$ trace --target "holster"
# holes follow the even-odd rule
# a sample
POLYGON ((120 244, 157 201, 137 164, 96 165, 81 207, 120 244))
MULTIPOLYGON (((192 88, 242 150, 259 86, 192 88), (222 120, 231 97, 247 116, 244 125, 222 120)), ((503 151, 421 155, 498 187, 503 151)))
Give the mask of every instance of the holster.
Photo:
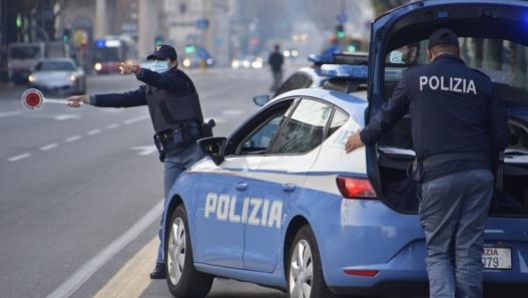
POLYGON ((175 125, 171 128, 155 134, 154 137, 154 142, 157 148, 160 155, 160 161, 164 161, 166 154, 176 152, 180 149, 194 142, 202 137, 203 124, 196 121, 184 121, 186 122, 181 122, 175 125))

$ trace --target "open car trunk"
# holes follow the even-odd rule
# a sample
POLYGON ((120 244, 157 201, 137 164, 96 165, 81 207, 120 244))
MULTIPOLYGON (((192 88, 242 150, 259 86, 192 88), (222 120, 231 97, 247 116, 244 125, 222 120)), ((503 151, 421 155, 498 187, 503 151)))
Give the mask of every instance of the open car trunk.
MULTIPOLYGON (((463 1, 426 1, 408 5, 415 10, 410 14, 407 9, 403 9, 400 17, 393 13, 390 18, 382 16, 373 23, 371 50, 371 62, 369 66, 369 81, 373 82, 369 94, 369 108, 367 119, 375 114, 383 104, 389 101, 403 71, 407 68, 405 64, 391 60, 391 52, 409 44, 419 42, 418 64, 427 64, 427 44, 429 35, 436 29, 444 26, 458 33, 460 46, 460 55, 467 65, 487 74, 491 79, 502 97, 502 104, 508 115, 510 132, 510 144, 505 154, 503 170, 496 173, 497 190, 490 211, 490 216, 528 217, 528 40, 525 33, 528 28, 526 17, 528 13, 528 3, 517 1, 463 1)), ((406 117, 382 137, 376 145, 366 149, 370 177, 378 193, 388 205, 401 212, 416 214, 418 209, 417 186, 407 175, 407 168, 414 158, 410 125, 410 118, 406 117)))

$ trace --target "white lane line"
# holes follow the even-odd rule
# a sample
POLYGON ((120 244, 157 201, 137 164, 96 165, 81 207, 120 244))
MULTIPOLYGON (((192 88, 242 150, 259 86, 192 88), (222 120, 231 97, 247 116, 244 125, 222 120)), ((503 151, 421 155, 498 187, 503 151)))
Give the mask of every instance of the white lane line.
POLYGON ((231 110, 223 110, 222 113, 223 115, 232 116, 236 116, 241 115, 245 113, 245 111, 241 110, 237 110, 233 109, 231 110))
POLYGON ((87 131, 87 135, 91 136, 93 135, 97 135, 95 134, 101 133, 101 129, 95 129, 93 130, 92 130, 88 132, 87 131))
POLYGON ((111 124, 106 127, 108 129, 115 129, 119 127, 119 124, 111 124))
POLYGON ((60 121, 61 121, 73 119, 79 119, 83 118, 79 115, 75 114, 61 114, 63 115, 58 115, 52 118, 55 120, 60 121))
POLYGON ((159 222, 159 218, 163 210, 163 200, 162 200, 157 204, 133 226, 121 236, 83 265, 69 278, 65 281, 57 288, 53 292, 46 296, 46 298, 66 298, 70 296, 94 274, 122 249, 136 238, 149 226, 156 221, 159 222))
POLYGON ((77 141, 81 139, 83 137, 79 135, 77 135, 66 139, 65 141, 69 143, 77 141))
POLYGON ((18 161, 29 157, 32 155, 29 153, 25 153, 15 156, 12 157, 8 159, 8 161, 13 162, 18 161))
POLYGON ((127 125, 142 121, 149 118, 151 116, 147 115, 143 115, 138 117, 129 119, 124 121, 123 122, 124 125, 127 125))
POLYGON ((22 113, 19 111, 13 111, 9 112, 0 112, 0 118, 4 117, 13 116, 19 115, 22 113))
POLYGON ((56 143, 50 143, 52 144, 45 145, 39 148, 41 151, 45 151, 58 147, 58 144, 56 143))

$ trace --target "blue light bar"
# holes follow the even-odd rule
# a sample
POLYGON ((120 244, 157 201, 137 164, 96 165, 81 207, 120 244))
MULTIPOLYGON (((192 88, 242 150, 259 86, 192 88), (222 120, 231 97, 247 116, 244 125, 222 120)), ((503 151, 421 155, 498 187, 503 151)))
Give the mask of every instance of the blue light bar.
POLYGON ((321 66, 321 75, 329 77, 342 77, 351 78, 366 79, 368 76, 368 66, 362 65, 331 65, 325 64, 321 66))
POLYGON ((327 63, 332 63, 334 59, 333 58, 331 55, 326 55, 312 54, 308 56, 308 61, 311 62, 320 64, 327 63))
POLYGON ((96 47, 99 48, 105 48, 106 46, 106 41, 103 39, 100 39, 96 40, 96 47))

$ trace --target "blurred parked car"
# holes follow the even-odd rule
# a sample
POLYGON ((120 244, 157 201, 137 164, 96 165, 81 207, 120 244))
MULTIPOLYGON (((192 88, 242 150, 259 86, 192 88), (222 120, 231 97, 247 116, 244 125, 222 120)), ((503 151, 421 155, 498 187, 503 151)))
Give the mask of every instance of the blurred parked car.
POLYGON ((41 90, 42 92, 64 94, 68 95, 73 94, 84 94, 86 91, 86 78, 85 73, 82 67, 78 67, 73 59, 67 58, 50 58, 41 60, 36 64, 28 78, 29 86, 41 90))
POLYGON ((183 67, 188 68, 211 67, 215 66, 215 59, 211 55, 205 48, 194 46, 188 46, 185 50, 184 54, 182 58, 182 63, 183 67))

